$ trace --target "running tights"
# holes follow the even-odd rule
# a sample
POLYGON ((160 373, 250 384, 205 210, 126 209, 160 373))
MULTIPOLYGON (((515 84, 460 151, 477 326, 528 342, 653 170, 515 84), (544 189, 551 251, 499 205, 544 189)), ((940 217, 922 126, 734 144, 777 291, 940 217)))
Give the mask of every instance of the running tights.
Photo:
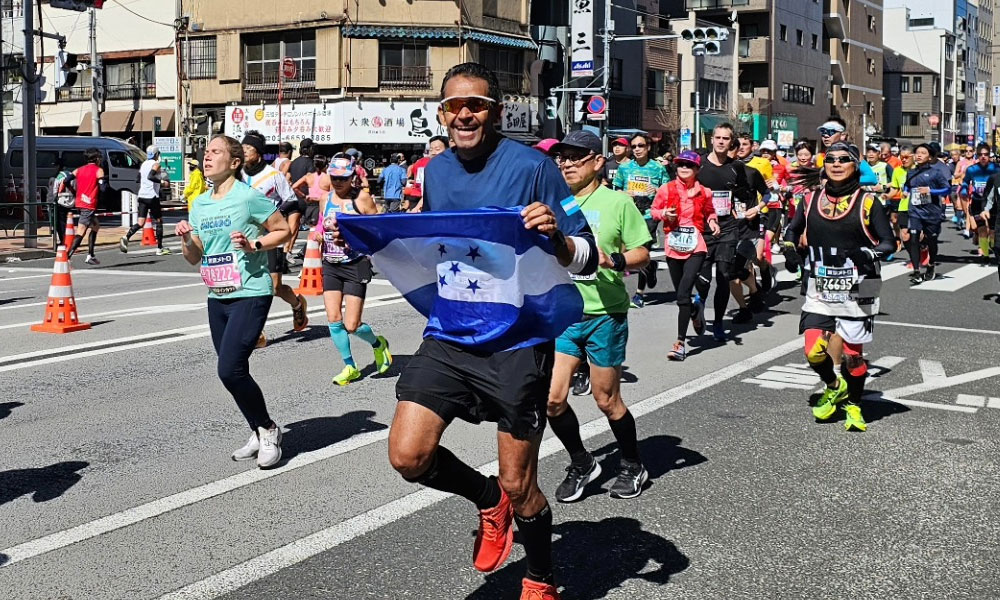
POLYGON ((698 276, 705 258, 705 254, 692 254, 685 259, 668 258, 667 263, 672 282, 676 293, 676 300, 678 308, 678 332, 677 339, 685 342, 692 312, 692 291, 698 280, 698 276))
MULTIPOLYGON (((729 284, 729 274, 731 263, 724 263, 714 262, 715 270, 716 286, 713 299, 715 323, 722 323, 728 306, 728 302, 731 295, 729 284)), ((708 295, 712 281, 712 262, 703 260, 695 287, 703 302, 707 302, 708 295)))
MULTIPOLYGON (((162 249, 163 245, 163 226, 162 219, 155 219, 155 233, 158 247, 162 249)), ((129 229, 126 234, 126 239, 129 239, 143 227, 137 223, 134 223, 129 229)))
POLYGON ((233 397, 251 429, 256 432, 258 427, 270 428, 273 424, 267 410, 263 393, 249 373, 249 358, 255 348, 260 334, 264 327, 273 297, 269 295, 224 300, 213 298, 208 298, 208 315, 213 344, 218 356, 218 377, 233 397))
MULTIPOLYGON (((920 232, 911 230, 910 233, 910 239, 908 243, 908 252, 914 271, 919 271, 921 263, 920 256, 920 251, 921 237, 920 232)), ((927 247, 929 255, 929 266, 934 267, 938 257, 938 237, 936 234, 932 235, 925 232, 923 241, 927 247)))
MULTIPOLYGON (((90 230, 88 237, 88 254, 93 256, 95 252, 96 241, 97 237, 97 230, 90 230)), ((75 253, 81 244, 83 239, 82 236, 76 236, 73 245, 68 250, 68 257, 72 257, 75 253)))

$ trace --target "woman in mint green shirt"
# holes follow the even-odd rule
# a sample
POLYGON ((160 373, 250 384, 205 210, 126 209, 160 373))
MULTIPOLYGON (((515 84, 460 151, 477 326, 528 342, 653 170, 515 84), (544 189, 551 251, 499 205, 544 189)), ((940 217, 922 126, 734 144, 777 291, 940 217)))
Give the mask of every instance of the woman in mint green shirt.
POLYGON ((194 200, 188 221, 182 220, 176 225, 176 234, 183 239, 183 256, 191 265, 200 265, 203 280, 208 288, 208 315, 212 338, 218 357, 218 374, 223 384, 232 395, 252 430, 248 443, 233 453, 232 460, 248 460, 256 458, 259 468, 274 467, 281 459, 281 430, 269 416, 262 391, 249 373, 249 358, 266 321, 273 295, 272 282, 269 272, 266 251, 284 245, 289 235, 289 225, 270 200, 238 179, 245 158, 240 141, 221 135, 213 138, 206 148, 203 173, 215 186, 194 200))

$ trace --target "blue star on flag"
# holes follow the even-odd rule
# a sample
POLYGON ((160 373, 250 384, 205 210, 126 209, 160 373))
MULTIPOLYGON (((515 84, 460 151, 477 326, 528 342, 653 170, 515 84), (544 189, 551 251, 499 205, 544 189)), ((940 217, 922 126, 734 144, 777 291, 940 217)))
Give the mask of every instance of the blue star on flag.
POLYGON ((442 276, 439 276, 439 284, 440 286, 444 286, 448 285, 446 281, 446 279, 444 275, 440 275, 442 276))
POLYGON ((470 280, 468 285, 466 289, 471 289, 475 295, 479 288, 480 290, 480 287, 477 280, 470 280))
POLYGON ((460 272, 459 263, 455 262, 452 262, 452 266, 448 269, 455 275, 456 275, 460 272))
POLYGON ((441 257, 442 256, 446 254, 446 247, 444 243, 438 245, 438 251, 441 257))
POLYGON ((474 246, 470 246, 470 251, 466 256, 470 257, 474 261, 476 258, 481 257, 479 250, 479 248, 474 246))

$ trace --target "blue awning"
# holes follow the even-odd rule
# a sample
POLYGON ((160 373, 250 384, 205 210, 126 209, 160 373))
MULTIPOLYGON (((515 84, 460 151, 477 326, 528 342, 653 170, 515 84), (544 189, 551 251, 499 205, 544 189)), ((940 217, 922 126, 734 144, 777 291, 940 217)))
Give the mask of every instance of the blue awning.
MULTIPOLYGON (((406 39, 441 39, 456 40, 460 37, 458 28, 440 27, 415 27, 393 26, 363 25, 345 25, 343 29, 343 36, 349 38, 406 39)), ((463 29, 461 33, 462 39, 469 40, 492 45, 531 50, 537 49, 535 42, 527 38, 467 29, 463 29)))

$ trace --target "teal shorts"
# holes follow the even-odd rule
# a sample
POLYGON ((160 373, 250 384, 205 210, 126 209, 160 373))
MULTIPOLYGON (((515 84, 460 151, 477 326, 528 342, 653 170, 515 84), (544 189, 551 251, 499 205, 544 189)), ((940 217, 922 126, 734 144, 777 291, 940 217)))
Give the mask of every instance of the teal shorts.
POLYGON ((628 333, 627 314, 615 314, 589 317, 568 327, 556 340, 556 352, 582 359, 587 358, 594 367, 619 367, 625 362, 628 333))

